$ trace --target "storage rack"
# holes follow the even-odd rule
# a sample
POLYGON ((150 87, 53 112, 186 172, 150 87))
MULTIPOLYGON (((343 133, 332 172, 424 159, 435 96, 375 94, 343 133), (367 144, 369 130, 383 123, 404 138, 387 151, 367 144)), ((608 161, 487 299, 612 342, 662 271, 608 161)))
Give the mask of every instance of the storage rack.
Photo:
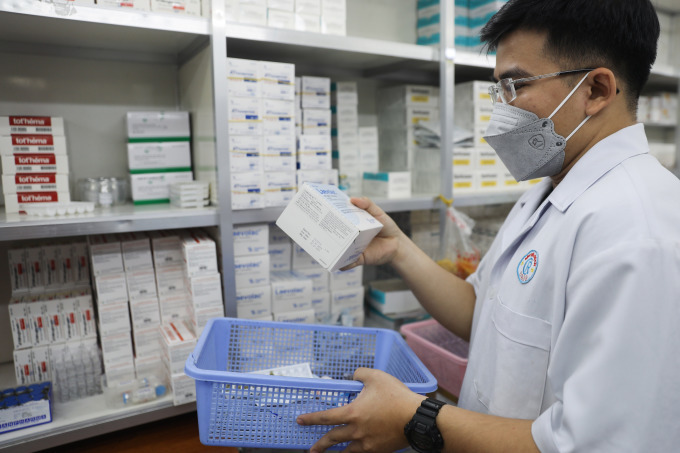
MULTIPOLYGON (((458 52, 453 47, 454 0, 441 0, 441 49, 363 36, 369 33, 351 33, 345 37, 225 23, 223 2, 212 0, 211 18, 198 18, 77 6, 69 16, 56 13, 53 4, 27 0, 0 0, 0 55, 6 55, 18 67, 0 69, 0 88, 3 92, 0 115, 16 113, 49 113, 60 116, 63 105, 72 103, 86 112, 77 117, 68 143, 73 177, 78 178, 111 168, 125 171, 124 161, 108 159, 109 152, 123 147, 123 112, 142 106, 154 110, 186 109, 192 112, 195 135, 215 142, 220 207, 184 211, 162 206, 124 206, 73 218, 41 220, 0 213, 0 252, 16 240, 179 228, 216 227, 221 253, 226 316, 236 314, 232 234, 234 224, 275 221, 282 209, 230 210, 228 147, 227 125, 226 56, 296 63, 297 73, 396 82, 439 84, 442 131, 441 176, 443 197, 452 198, 452 141, 450 125, 453 121, 454 82, 490 77, 494 58, 458 52), (115 98, 116 109, 90 105, 87 86, 66 80, 69 73, 49 79, 61 89, 77 89, 85 94, 65 93, 45 94, 56 87, 42 85, 30 63, 42 62, 58 68, 56 61, 75 61, 108 84, 100 89, 133 90, 122 102, 115 98), (112 82, 113 76, 104 73, 122 66, 130 70, 131 85, 139 83, 155 92, 139 101, 133 96, 137 87, 112 82), (9 91, 11 86, 33 87, 40 93, 25 101, 9 91), (102 129, 89 115, 94 111, 115 125, 102 129), (42 99, 61 106, 46 112, 42 99), (99 132, 108 138, 102 145, 96 139, 99 132), (97 153, 98 162, 92 163, 91 152, 97 153)), ((195 403, 175 407, 167 398, 130 409, 106 410, 103 400, 100 396, 57 406, 56 422, 0 436, 0 449, 22 451, 42 449, 195 410, 195 403)), ((442 204, 431 196, 416 196, 407 200, 375 200, 388 212, 442 208, 442 204)), ((515 193, 462 195, 454 200, 457 206, 515 202, 515 193)), ((369 7, 390 9, 405 4, 415 16, 415 0, 348 0, 348 11, 369 7)), ((649 84, 659 88, 677 90, 680 75, 676 68, 655 68, 649 84)), ((14 385, 12 364, 0 365, 0 388, 14 385)), ((7 361, 12 341, 5 335, 0 350, 0 362, 7 361)), ((0 264, 0 290, 7 286, 5 263, 0 264)), ((5 323, 6 310, 0 309, 0 323, 5 323)))

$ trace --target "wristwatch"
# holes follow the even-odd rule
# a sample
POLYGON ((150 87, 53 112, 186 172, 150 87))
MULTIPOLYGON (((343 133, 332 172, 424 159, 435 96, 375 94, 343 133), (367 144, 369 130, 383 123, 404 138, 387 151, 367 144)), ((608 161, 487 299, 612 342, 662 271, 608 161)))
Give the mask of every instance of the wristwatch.
POLYGON ((432 398, 428 398, 423 401, 411 420, 406 425, 404 429, 405 435, 413 449, 419 453, 438 453, 443 449, 444 442, 440 432, 436 424, 436 418, 440 409, 446 404, 432 398))

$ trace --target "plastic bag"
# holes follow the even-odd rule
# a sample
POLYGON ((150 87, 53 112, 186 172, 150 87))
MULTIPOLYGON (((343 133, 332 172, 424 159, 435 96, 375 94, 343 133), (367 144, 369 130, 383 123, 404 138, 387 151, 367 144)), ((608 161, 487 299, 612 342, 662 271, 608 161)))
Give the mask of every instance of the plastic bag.
POLYGON ((437 263, 445 269, 461 278, 465 279, 476 270, 481 258, 481 254, 479 248, 475 246, 470 238, 474 225, 474 221, 468 216, 457 210, 452 206, 448 206, 446 213, 446 219, 443 234, 443 245, 437 263))

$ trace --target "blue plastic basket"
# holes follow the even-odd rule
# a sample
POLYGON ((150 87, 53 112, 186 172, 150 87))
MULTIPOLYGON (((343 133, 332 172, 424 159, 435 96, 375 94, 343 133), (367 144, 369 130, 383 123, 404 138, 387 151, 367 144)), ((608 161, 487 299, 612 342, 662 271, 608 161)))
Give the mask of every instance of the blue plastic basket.
MULTIPOLYGON (((296 423, 297 415, 324 410, 345 405, 353 401, 363 387, 363 383, 352 380, 353 372, 360 367, 378 369, 393 375, 415 392, 423 394, 436 390, 437 384, 435 378, 420 361, 398 333, 390 330, 257 321, 227 318, 217 318, 209 321, 185 367, 186 374, 195 379, 200 440, 204 445, 270 448, 307 449, 333 427, 329 426, 301 426, 296 423), (314 375, 329 376, 334 379, 283 377, 248 373, 254 371, 308 362, 314 375)), ((343 444, 334 448, 341 449, 347 445, 343 444)))

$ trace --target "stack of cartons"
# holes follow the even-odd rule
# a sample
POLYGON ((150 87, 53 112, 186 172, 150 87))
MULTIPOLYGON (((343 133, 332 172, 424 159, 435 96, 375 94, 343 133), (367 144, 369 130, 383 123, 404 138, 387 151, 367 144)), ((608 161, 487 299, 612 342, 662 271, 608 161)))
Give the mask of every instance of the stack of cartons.
POLYGON ((63 118, 40 116, 10 116, 0 118, 0 156, 2 167, 2 191, 5 201, 5 209, 7 213, 23 213, 26 205, 33 203, 54 203, 70 201, 68 160, 63 118))
POLYGON ((379 170, 379 137, 378 128, 375 126, 369 126, 367 127, 359 127, 359 157, 360 167, 363 172, 370 172, 377 173, 379 170))
POLYGON ((295 29, 295 0, 267 0, 267 25, 274 28, 295 29))
POLYGON ((166 376, 171 388, 174 404, 178 405, 190 402, 195 401, 196 397, 194 380, 188 377, 184 372, 184 367, 187 359, 194 349, 197 341, 196 337, 185 321, 177 321, 160 326, 162 349, 162 361, 166 372, 166 376))
POLYGON ((270 269, 269 236, 269 229, 267 224, 236 226, 233 232, 237 306, 237 317, 242 318, 271 320, 272 307, 271 302, 270 269))
POLYGON ((370 171, 361 167, 360 153, 358 115, 358 95, 356 82, 334 82, 331 87, 332 117, 332 124, 333 166, 339 171, 339 187, 350 195, 361 195, 361 187, 362 171, 370 171))
POLYGON ((364 297, 363 274, 363 266, 359 266, 346 271, 335 271, 330 274, 330 286, 331 294, 330 301, 331 317, 333 321, 338 322, 344 325, 362 326, 364 322, 364 297))
POLYGON ((170 203, 170 186, 177 182, 187 182, 193 180, 190 149, 191 136, 188 112, 128 112, 127 117, 128 147, 128 160, 133 204, 170 203))

